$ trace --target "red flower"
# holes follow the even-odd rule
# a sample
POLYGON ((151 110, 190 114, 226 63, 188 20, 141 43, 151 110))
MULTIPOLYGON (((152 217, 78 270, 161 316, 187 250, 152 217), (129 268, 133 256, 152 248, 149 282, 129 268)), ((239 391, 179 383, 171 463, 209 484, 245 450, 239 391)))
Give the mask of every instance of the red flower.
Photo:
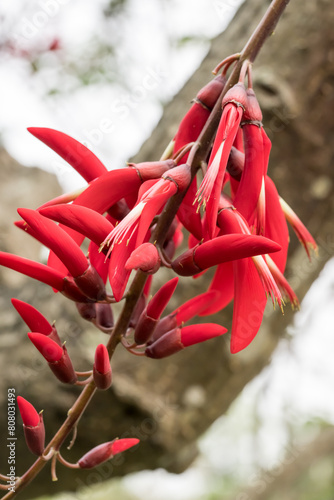
POLYGON ((93 468, 110 459, 117 454, 123 452, 139 443, 139 439, 133 438, 126 438, 104 443, 94 448, 84 455, 78 462, 80 468, 87 469, 93 468))
POLYGON ((18 299, 12 298, 11 301, 13 305, 23 320, 27 325, 31 331, 35 331, 47 336, 53 340, 61 346, 61 343, 55 326, 51 325, 45 317, 39 311, 29 304, 18 299))
POLYGON ((182 276, 191 276, 223 262, 233 261, 247 257, 278 251, 280 246, 267 238, 260 236, 255 236, 248 234, 229 234, 220 236, 201 244, 179 256, 176 260, 172 262, 172 266, 175 272, 182 276))
POLYGON ((25 437, 26 442, 28 447, 31 452, 39 456, 43 454, 44 450, 45 436, 45 430, 43 420, 42 413, 38 414, 33 405, 26 400, 22 397, 18 395, 17 401, 22 420, 23 420, 23 426, 25 437))
POLYGON ((209 237, 213 239, 215 231, 218 209, 218 205, 224 179, 227 161, 241 121, 246 102, 246 92, 243 84, 239 83, 227 92, 223 100, 223 112, 218 129, 216 138, 214 142, 208 165, 207 173, 206 173, 198 191, 196 198, 200 205, 204 204, 207 214, 206 221, 209 237))
POLYGON ((65 383, 74 384, 77 379, 72 363, 65 347, 66 346, 61 347, 51 339, 42 334, 33 332, 34 333, 28 333, 28 336, 31 341, 47 361, 50 368, 59 380, 65 383))
POLYGON ((208 324, 193 325, 182 328, 176 328, 166 333, 146 348, 145 352, 146 356, 156 359, 160 359, 171 355, 187 347, 210 339, 221 335, 227 332, 227 329, 217 324, 208 323, 208 324))
POLYGON ((138 345, 145 344, 151 336, 156 326, 161 315, 173 294, 177 285, 179 278, 176 277, 164 284, 152 298, 142 313, 135 328, 134 339, 138 345))
POLYGON ((108 389, 111 385, 112 374, 110 364, 109 355, 107 349, 104 344, 99 344, 96 349, 95 354, 95 360, 93 369, 93 373, 94 381, 96 385, 99 389, 104 390, 108 389))
POLYGON ((102 163, 88 148, 71 137, 59 131, 48 128, 41 128, 31 127, 27 130, 37 138, 42 141, 72 166, 87 182, 91 181, 107 172, 106 168, 102 163))
POLYGON ((105 217, 93 210, 82 206, 73 204, 69 205, 65 204, 60 204, 38 210, 42 215, 73 229, 91 240, 99 246, 113 229, 113 225, 105 217))

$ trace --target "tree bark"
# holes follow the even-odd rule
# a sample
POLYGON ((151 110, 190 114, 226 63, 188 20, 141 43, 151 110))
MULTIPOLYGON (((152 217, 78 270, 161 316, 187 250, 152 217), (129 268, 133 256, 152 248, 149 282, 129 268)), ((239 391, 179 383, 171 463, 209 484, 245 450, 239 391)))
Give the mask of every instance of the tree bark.
MULTIPOLYGON (((175 472, 184 470, 196 455, 196 440, 230 405, 242 390, 268 363, 292 316, 288 308, 283 318, 279 311, 274 311, 268 306, 260 332, 250 347, 237 355, 230 356, 228 337, 191 348, 168 359, 160 361, 133 357, 120 348, 113 361, 114 379, 112 388, 107 394, 98 394, 79 425, 77 442, 66 458, 75 460, 90 448, 103 441, 128 435, 140 437, 142 443, 136 452, 87 474, 60 468, 58 483, 49 483, 49 470, 44 471, 42 478, 28 489, 26 495, 75 488, 139 469, 162 467, 175 472)), ((273 143, 269 172, 276 183, 280 194, 294 209, 316 238, 319 245, 319 255, 310 264, 292 233, 287 276, 301 300, 334 250, 334 201, 332 196, 334 175, 331 165, 334 154, 333 130, 334 126, 333 102, 334 64, 333 38, 334 4, 328 0, 313 2, 291 1, 273 36, 269 39, 254 66, 255 89, 264 113, 264 126, 273 143)), ((0 382, 1 405, 4 417, 6 387, 15 387, 18 392, 44 411, 48 438, 64 419, 66 411, 74 400, 77 389, 58 385, 24 337, 24 328, 9 307, 9 297, 14 296, 29 301, 36 307, 36 297, 42 310, 50 320, 57 318, 59 330, 76 362, 77 369, 87 369, 92 360, 93 345, 105 339, 76 317, 75 307, 30 281, 16 284, 1 270, 1 310, 6 311, 2 325, 2 378, 0 382)), ((209 53, 191 79, 165 109, 163 117, 136 157, 137 161, 156 159, 175 133, 179 121, 187 110, 191 99, 211 77, 210 73, 217 63, 229 54, 240 50, 270 2, 261 0, 247 0, 240 9, 226 31, 213 40, 209 53)), ((201 280, 183 280, 182 291, 170 308, 175 307, 178 301, 202 292, 201 280)), ((33 460, 26 454, 22 436, 17 430, 21 472, 33 460)), ((231 326, 231 306, 212 319, 227 327, 231 326)), ((21 244, 17 243, 14 251, 20 253, 21 244)), ((38 206, 34 199, 27 206, 38 206)), ((1 249, 12 250, 5 243, 1 249)))

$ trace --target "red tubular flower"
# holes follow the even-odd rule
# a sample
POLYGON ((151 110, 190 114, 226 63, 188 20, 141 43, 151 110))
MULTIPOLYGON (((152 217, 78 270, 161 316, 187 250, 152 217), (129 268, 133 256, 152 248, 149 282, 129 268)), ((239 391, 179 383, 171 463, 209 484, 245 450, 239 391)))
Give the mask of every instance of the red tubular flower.
POLYGON ((223 112, 218 129, 216 138, 214 142, 208 165, 208 169, 198 191, 196 200, 205 207, 207 214, 206 221, 209 237, 213 238, 215 232, 219 201, 229 155, 238 130, 246 103, 246 91, 243 84, 239 83, 227 92, 223 100, 223 112))
MULTIPOLYGON (((178 131, 175 136, 174 153, 178 152, 184 146, 197 140, 209 116, 211 111, 215 104, 225 85, 226 80, 223 76, 219 75, 199 91, 190 109, 181 121, 178 131)), ((202 231, 200 214, 193 210, 193 201, 196 195, 197 189, 197 179, 194 178, 179 208, 178 213, 179 220, 189 232, 193 234, 200 241, 202 237, 202 231)), ((189 152, 182 158, 186 163, 189 152)))
POLYGON ((161 260, 156 246, 151 243, 147 242, 142 244, 133 251, 125 264, 125 268, 128 270, 136 269, 140 269, 144 272, 148 273, 153 274, 159 269, 161 264, 161 260))
POLYGON ((43 420, 42 413, 38 414, 33 405, 26 400, 22 397, 18 395, 17 400, 19 409, 23 423, 23 427, 26 441, 28 447, 31 452, 39 456, 43 454, 44 450, 45 436, 45 430, 43 420))
POLYGON ((247 100, 242 124, 244 140, 245 158, 243 171, 239 185, 235 196, 232 203, 245 218, 249 222, 257 206, 260 194, 263 179, 267 169, 269 158, 270 148, 265 147, 263 140, 262 127, 262 114, 258 102, 252 89, 247 89, 247 100))
POLYGON ((41 128, 31 127, 27 130, 37 138, 43 142, 60 156, 74 168, 87 182, 91 181, 107 172, 106 168, 98 158, 85 146, 71 137, 59 131, 48 128, 41 128))
POLYGON ((27 209, 17 209, 19 214, 29 225, 38 237, 39 241, 46 246, 54 251, 64 264, 72 275, 74 277, 80 276, 88 269, 88 261, 78 245, 58 226, 35 210, 27 209))
POLYGON ((91 300, 81 292, 71 277, 62 275, 60 272, 47 266, 22 257, 4 252, 0 252, 0 264, 48 285, 59 291, 68 298, 77 302, 89 302, 91 300))
POLYGON ((211 323, 206 324, 193 325, 182 328, 176 328, 166 333, 146 348, 145 352, 146 356, 156 359, 160 359, 172 355, 186 347, 202 342, 221 335, 227 332, 227 329, 219 325, 211 323))
POLYGON ((215 303, 220 292, 213 290, 194 297, 183 304, 167 316, 166 316, 159 321, 150 339, 149 343, 151 344, 160 337, 169 331, 181 326, 188 321, 197 315, 201 315, 202 311, 208 308, 212 302, 215 303))
POLYGON ((164 284, 152 298, 142 313, 135 328, 134 339, 138 345, 145 344, 151 336, 163 311, 167 305, 174 292, 178 282, 178 278, 176 277, 164 284))
POLYGON ((61 343, 56 328, 50 324, 44 316, 39 311, 29 304, 18 299, 12 298, 11 301, 13 305, 23 320, 27 325, 31 331, 35 331, 47 336, 61 346, 61 343))
POLYGON ((104 217, 100 214, 93 210, 79 205, 65 205, 61 204, 39 210, 39 213, 46 217, 73 229, 91 240, 99 246, 113 229, 113 225, 104 217))
POLYGON ((93 468, 110 459, 117 454, 123 452, 139 443, 139 439, 133 438, 126 438, 124 439, 119 439, 109 442, 104 443, 94 448, 87 453, 78 461, 78 465, 83 469, 88 469, 93 468))
POLYGON ((26 275, 55 288, 60 291, 62 291, 64 287, 64 275, 57 271, 52 269, 47 266, 19 256, 4 252, 0 252, 0 265, 4 266, 26 275))
POLYGON ((74 384, 77 379, 72 363, 65 347, 66 346, 61 347, 52 340, 44 335, 36 332, 28 333, 28 335, 31 341, 47 361, 50 368, 57 378, 64 383, 74 384))
POLYGON ((93 370, 93 375, 94 381, 98 389, 104 390, 108 389, 111 385, 112 377, 112 373, 110 365, 109 355, 106 346, 102 344, 99 344, 96 349, 95 354, 95 360, 93 370))
POLYGON ((53 250, 65 265, 74 278, 75 282, 81 291, 88 297, 93 300, 105 300, 106 294, 104 284, 97 272, 92 267, 78 245, 69 235, 53 222, 36 211, 28 209, 18 209, 18 212, 21 216, 29 225, 37 236, 40 242, 53 250))
POLYGON ((232 261, 243 258, 278 251, 281 247, 276 243, 262 236, 255 236, 248 234, 227 234, 208 241, 184 253, 172 262, 172 267, 176 273, 182 276, 191 276, 223 262, 232 261))

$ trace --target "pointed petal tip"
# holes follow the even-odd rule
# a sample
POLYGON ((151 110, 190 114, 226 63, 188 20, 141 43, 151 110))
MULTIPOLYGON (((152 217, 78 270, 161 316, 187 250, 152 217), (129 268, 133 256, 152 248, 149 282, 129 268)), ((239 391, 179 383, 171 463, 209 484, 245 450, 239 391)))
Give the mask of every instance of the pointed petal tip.
POLYGON ((29 332, 28 336, 30 340, 38 350, 41 353, 48 363, 54 363, 58 361, 62 358, 64 352, 62 347, 60 346, 54 341, 48 337, 40 333, 34 332, 29 332))
POLYGON ((123 439, 119 439, 113 442, 112 447, 112 455, 115 455, 122 452, 127 450, 127 449, 131 448, 136 445, 140 442, 140 440, 136 438, 125 438, 123 439))
POLYGON ((40 420, 40 417, 34 406, 21 396, 17 396, 17 401, 22 420, 24 425, 28 427, 35 427, 39 424, 40 420))

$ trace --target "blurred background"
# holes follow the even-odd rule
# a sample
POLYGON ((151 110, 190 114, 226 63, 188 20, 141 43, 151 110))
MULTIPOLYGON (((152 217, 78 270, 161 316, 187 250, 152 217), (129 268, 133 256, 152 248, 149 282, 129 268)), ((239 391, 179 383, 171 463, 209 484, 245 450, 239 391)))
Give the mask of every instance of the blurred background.
MULTIPOLYGON (((187 440, 196 442, 196 452, 179 467, 166 465, 180 473, 167 472, 162 466, 153 471, 144 470, 110 480, 109 473, 81 479, 64 489, 76 489, 76 493, 59 493, 58 499, 104 499, 116 495, 119 499, 178 500, 246 500, 277 499, 327 500, 334 498, 334 366, 332 361, 334 349, 334 275, 332 214, 333 146, 328 145, 327 138, 333 131, 333 117, 321 115, 317 107, 333 109, 334 51, 328 32, 334 9, 325 0, 310 8, 294 0, 286 13, 284 33, 289 33, 298 12, 298 29, 305 36, 293 38, 283 47, 274 35, 267 43, 262 60, 254 66, 254 76, 270 137, 280 145, 273 152, 273 178, 280 183, 290 204, 318 236, 320 251, 312 266, 302 254, 293 235, 288 277, 303 297, 301 311, 282 320, 278 314, 267 311, 263 335, 258 342, 263 357, 260 361, 253 352, 228 363, 231 371, 244 373, 244 379, 225 402, 187 440), (299 58, 310 60, 310 68, 295 63, 290 56, 292 42, 299 58), (319 61, 320 37, 325 48, 319 61), (294 152, 287 157, 283 155, 285 147, 294 152), (319 120, 326 128, 326 135, 317 124, 319 120), (304 91, 297 92, 304 81, 304 91), (310 157, 310 147, 317 159, 310 157)), ((240 0, 143 0, 48 0, 12 2, 5 0, 0 5, 0 135, 1 147, 23 167, 38 167, 56 176, 62 189, 71 190, 84 185, 82 179, 60 158, 26 131, 27 126, 51 127, 69 134, 89 147, 110 169, 119 168, 139 151, 145 140, 146 152, 154 140, 154 129, 161 127, 165 143, 154 144, 157 158, 177 129, 175 115, 180 118, 194 94, 181 90, 189 78, 191 88, 198 89, 211 77, 209 70, 230 53, 219 41, 232 18, 237 15, 228 29, 226 45, 237 42, 240 30, 246 38, 251 34, 250 20, 255 23, 268 2, 253 0, 245 3, 239 15, 240 0), (175 107, 174 120, 159 123, 165 108, 168 112, 175 107)), ((182 396, 193 412, 202 412, 204 403, 210 405, 202 386, 194 382, 182 396)), ((17 187, 34 201, 34 189, 43 197, 42 181, 17 187)), ((14 323, 3 315, 6 335, 14 323)), ((8 239, 1 237, 2 250, 7 250, 8 239)), ((2 286, 8 286, 8 277, 0 275, 2 286)), ((155 468, 144 461, 138 469, 155 468)), ((43 492, 54 491, 51 486, 44 483, 43 492)), ((61 491, 62 470, 59 469, 59 487, 61 491)), ((30 498, 28 491, 21 498, 30 498)), ((233 53, 243 46, 238 44, 233 53)))

